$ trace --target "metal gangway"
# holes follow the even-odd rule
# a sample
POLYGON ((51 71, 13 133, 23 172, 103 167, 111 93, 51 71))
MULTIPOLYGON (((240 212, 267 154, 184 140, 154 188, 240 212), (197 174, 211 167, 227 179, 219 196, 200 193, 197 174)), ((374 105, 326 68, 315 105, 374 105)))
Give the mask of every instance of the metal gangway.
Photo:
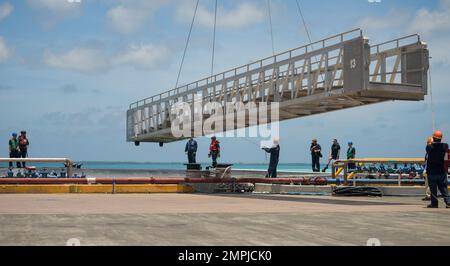
MULTIPOLYGON (((174 137, 171 131, 171 123, 175 116, 170 111, 172 106, 180 102, 186 102, 193 106, 198 99, 204 103, 213 101, 218 102, 225 106, 229 102, 279 103, 279 121, 393 100, 421 101, 427 93, 427 86, 429 62, 429 55, 426 43, 422 42, 418 34, 410 35, 374 45, 369 45, 369 39, 364 36, 361 29, 355 29, 269 57, 214 75, 131 104, 127 113, 127 141, 136 143, 145 142, 167 143, 180 140, 185 137, 174 137)), ((240 127, 249 127, 248 122, 240 127)), ((269 123, 272 121, 261 121, 261 123, 269 123)), ((198 115, 192 112, 191 117, 198 115)))

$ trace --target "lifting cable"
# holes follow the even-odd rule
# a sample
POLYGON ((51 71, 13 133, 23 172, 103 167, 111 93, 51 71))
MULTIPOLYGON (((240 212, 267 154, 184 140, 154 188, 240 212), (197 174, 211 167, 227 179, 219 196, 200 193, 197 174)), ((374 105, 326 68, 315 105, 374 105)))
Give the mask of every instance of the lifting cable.
MULTIPOLYGON (((248 137, 244 137, 241 139, 243 139, 249 143, 258 147, 259 148, 261 148, 261 143, 258 144, 257 142, 253 141, 248 137)), ((265 161, 267 164, 268 159, 268 155, 266 151, 264 151, 265 157, 265 161)))
MULTIPOLYGON (((274 39, 273 28, 272 17, 271 4, 271 0, 267 0, 268 19, 269 23, 269 29, 271 40, 272 55, 275 56, 275 48, 274 39)), ((248 142, 251 143, 259 148, 260 148, 260 144, 259 146, 256 142, 251 141, 249 138, 245 137, 244 139, 248 142)), ((264 152, 265 156, 265 160, 266 162, 268 161, 268 157, 267 152, 264 152)))
MULTIPOLYGON (((314 50, 314 48, 312 44, 312 39, 310 34, 310 30, 309 30, 304 17, 303 14, 299 1, 300 0, 295 0, 298 11, 304 28, 308 38, 310 44, 312 49, 314 50)), ((321 76, 323 82, 324 80, 323 73, 321 73, 321 76)), ((315 56, 316 62, 318 62, 317 56, 315 56)))
POLYGON ((303 25, 307 35, 308 39, 311 45, 312 42, 312 39, 309 31, 305 20, 298 0, 294 0, 296 1, 297 8, 299 12, 303 25))
MULTIPOLYGON (((213 34, 212 46, 211 65, 211 77, 213 77, 214 73, 215 54, 216 33, 217 25, 217 18, 218 4, 218 0, 215 0, 214 15, 213 34)), ((254 145, 259 147, 259 145, 255 142, 251 140, 246 137, 243 138, 243 139, 248 142, 254 145)), ((266 160, 267 162, 267 157, 266 160)))
POLYGON ((217 12, 218 0, 215 0, 215 4, 214 19, 213 39, 212 46, 212 51, 211 68, 211 78, 214 74, 214 69, 215 51, 216 34, 217 18, 217 12))
POLYGON ((184 50, 179 70, 177 77, 175 88, 175 90, 178 86, 179 82, 179 80, 183 66, 186 54, 190 40, 192 31, 196 16, 198 8, 199 2, 201 0, 197 0, 193 16, 190 27, 184 50))
MULTIPOLYGON (((429 82, 430 98, 430 102, 432 117, 431 116, 432 122, 432 131, 434 132, 436 129, 436 116, 434 104, 433 97, 432 85, 431 72, 431 63, 429 64, 428 73, 429 82)), ((431 59, 431 57, 428 58, 431 59)))
POLYGON ((271 40, 272 50, 272 54, 275 55, 275 47, 274 43, 273 26, 272 22, 271 5, 271 1, 269 0, 267 0, 268 14, 270 30, 271 40))
MULTIPOLYGON (((430 102, 432 117, 431 116, 432 122, 432 131, 434 132, 436 129, 436 116, 434 103, 433 98, 432 84, 431 71, 431 63, 429 63, 428 72, 429 85, 430 97, 430 102)), ((445 200, 438 197, 438 195, 433 195, 435 194, 431 193, 438 201, 441 200, 445 203, 445 200)), ((432 57, 429 57, 429 59, 432 59, 432 57)), ((429 177, 424 177, 427 178, 429 177)))
MULTIPOLYGON (((212 47, 211 64, 211 77, 213 77, 214 73, 215 53, 216 36, 217 22, 218 1, 219 0, 215 0, 214 13, 213 35, 212 47)), ((246 137, 243 138, 243 139, 248 142, 258 147, 260 146, 255 142, 246 137)), ((274 53, 273 44, 273 35, 272 37, 272 47, 274 53)), ((267 160, 267 153, 266 155, 266 162, 267 160)), ((212 79, 211 82, 213 82, 212 79)), ((269 1, 271 0, 267 0, 269 1)))

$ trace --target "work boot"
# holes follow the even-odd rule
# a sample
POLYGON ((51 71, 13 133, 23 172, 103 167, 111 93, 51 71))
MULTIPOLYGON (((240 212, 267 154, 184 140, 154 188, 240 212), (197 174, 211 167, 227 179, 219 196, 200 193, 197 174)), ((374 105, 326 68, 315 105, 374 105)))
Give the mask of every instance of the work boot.
POLYGON ((438 206, 432 205, 428 205, 427 208, 438 208, 438 206))

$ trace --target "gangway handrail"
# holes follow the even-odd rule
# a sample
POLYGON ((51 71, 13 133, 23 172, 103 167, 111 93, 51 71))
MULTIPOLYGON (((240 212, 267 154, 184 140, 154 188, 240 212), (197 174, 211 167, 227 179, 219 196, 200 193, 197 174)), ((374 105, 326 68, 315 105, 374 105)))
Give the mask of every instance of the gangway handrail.
POLYGON ((400 41, 403 40, 408 39, 413 37, 417 37, 417 42, 415 43, 419 43, 421 42, 420 35, 418 34, 412 34, 406 36, 394 39, 380 43, 373 45, 371 45, 371 52, 372 50, 372 49, 376 48, 376 52, 377 54, 380 53, 380 47, 390 43, 394 43, 395 41, 396 45, 395 48, 399 48, 400 46, 400 41))
POLYGON ((359 28, 351 30, 334 35, 314 42, 273 55, 235 68, 207 77, 179 87, 138 101, 130 104, 129 109, 131 109, 154 102, 155 100, 159 101, 163 99, 171 96, 171 93, 178 94, 181 92, 179 91, 186 93, 193 92, 199 87, 198 84, 202 82, 210 83, 212 81, 217 82, 217 77, 223 76, 221 79, 225 79, 227 73, 228 74, 234 72, 234 75, 237 75, 238 70, 245 68, 249 71, 251 65, 259 64, 259 67, 264 67, 263 62, 273 58, 272 64, 277 62, 277 57, 288 54, 291 59, 293 51, 294 52, 305 48, 305 55, 309 52, 307 47, 311 47, 312 51, 317 50, 313 46, 321 43, 322 47, 319 49, 325 48, 326 41, 328 41, 340 37, 339 42, 345 42, 345 36, 359 31, 359 37, 363 37, 363 31, 359 28), (188 88, 193 85, 195 85, 195 88, 191 89, 188 88), (163 97, 166 93, 167 97, 163 97), (185 89, 184 92, 180 90, 185 89))
MULTIPOLYGON (((356 159, 337 160, 332 163, 332 178, 337 178, 343 171, 344 183, 346 186, 349 178, 348 167, 349 164, 367 163, 394 164, 425 164, 425 158, 354 158, 356 159)), ((399 178, 399 186, 400 184, 400 176, 399 178)))
POLYGON ((339 160, 335 161, 335 163, 345 162, 354 163, 422 163, 426 160, 423 158, 355 158, 357 159, 339 160))

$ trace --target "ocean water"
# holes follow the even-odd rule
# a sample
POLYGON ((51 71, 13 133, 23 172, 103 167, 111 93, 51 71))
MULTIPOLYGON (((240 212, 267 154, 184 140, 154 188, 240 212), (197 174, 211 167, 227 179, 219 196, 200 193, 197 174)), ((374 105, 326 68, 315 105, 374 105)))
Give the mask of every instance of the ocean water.
MULTIPOLYGON (((83 164, 81 169, 111 169, 124 170, 128 169, 157 170, 185 170, 186 166, 182 163, 149 163, 127 162, 79 162, 83 164)), ((297 163, 299 164, 279 164, 278 171, 287 172, 311 172, 311 164, 297 163)), ((233 165, 233 170, 239 170, 267 171, 268 164, 250 164, 238 163, 233 165)), ((41 168, 49 167, 50 168, 56 168, 63 167, 63 164, 51 163, 44 164, 40 163, 29 163, 26 165, 35 166, 41 168)), ((6 168, 8 167, 7 163, 0 163, 0 168, 6 168)), ((203 170, 204 169, 211 164, 208 163, 202 163, 203 170)))

